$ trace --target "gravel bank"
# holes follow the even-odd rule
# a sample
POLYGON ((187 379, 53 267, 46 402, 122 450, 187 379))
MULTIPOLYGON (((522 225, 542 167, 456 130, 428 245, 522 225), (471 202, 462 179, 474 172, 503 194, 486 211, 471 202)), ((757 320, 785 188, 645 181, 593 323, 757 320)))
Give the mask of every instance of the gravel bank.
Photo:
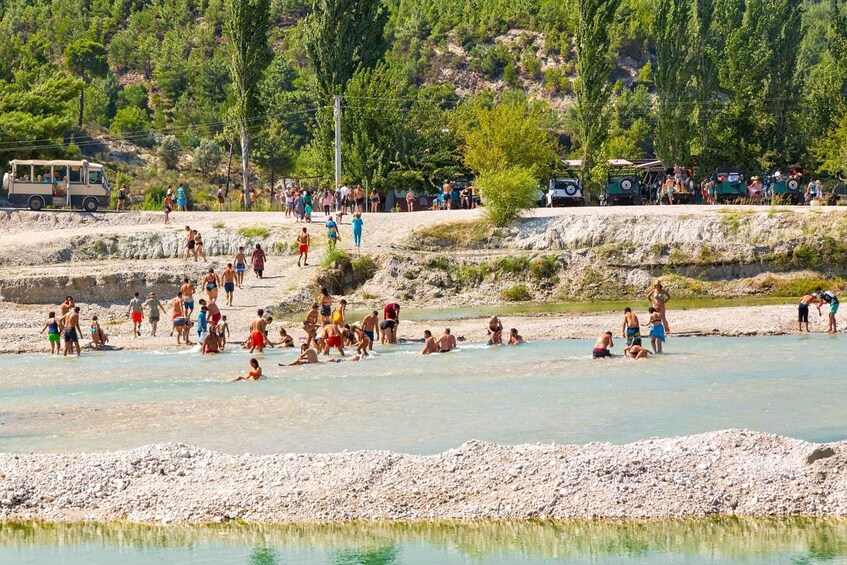
POLYGON ((128 451, 61 455, 0 455, 0 518, 7 520, 82 520, 181 523, 240 519, 250 522, 325 522, 359 520, 586 518, 655 518, 716 515, 776 516, 790 515, 847 516, 847 442, 823 446, 783 437, 735 429, 680 438, 652 439, 622 446, 594 443, 583 446, 537 445, 505 446, 473 441, 436 456, 417 456, 375 451, 318 455, 232 456, 180 444, 153 445, 128 451))

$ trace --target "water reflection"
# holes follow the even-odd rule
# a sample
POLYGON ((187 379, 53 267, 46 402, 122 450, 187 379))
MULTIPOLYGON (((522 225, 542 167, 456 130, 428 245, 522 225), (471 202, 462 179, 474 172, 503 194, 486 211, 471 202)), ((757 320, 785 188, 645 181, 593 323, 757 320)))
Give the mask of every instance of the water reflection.
POLYGON ((382 523, 272 526, 248 524, 228 524, 217 526, 158 526, 81 523, 74 524, 0 523, 0 562, 14 562, 50 548, 53 556, 73 551, 75 547, 86 546, 86 558, 90 563, 109 562, 117 548, 121 555, 177 555, 182 550, 205 551, 217 557, 242 548, 248 565, 272 565, 303 562, 337 565, 392 565, 430 560, 508 562, 560 560, 601 561, 614 557, 616 562, 667 563, 670 557, 686 556, 686 562, 707 563, 720 562, 847 563, 847 520, 796 519, 716 519, 636 521, 382 523), (98 560, 97 549, 104 555, 98 560))

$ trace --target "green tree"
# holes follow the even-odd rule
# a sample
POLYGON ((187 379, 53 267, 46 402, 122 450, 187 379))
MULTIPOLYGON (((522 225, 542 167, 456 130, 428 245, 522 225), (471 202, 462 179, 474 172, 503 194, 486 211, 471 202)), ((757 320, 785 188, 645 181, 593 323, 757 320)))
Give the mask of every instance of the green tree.
POLYGON ((480 174, 510 168, 519 167, 530 172, 537 180, 548 174, 558 157, 560 148, 558 142, 552 134, 552 123, 549 109, 542 103, 537 101, 529 102, 523 94, 510 94, 499 103, 492 106, 478 103, 471 108, 468 115, 460 114, 455 117, 464 140, 465 163, 473 171, 480 174))
POLYGON ((654 31, 656 43, 656 61, 655 82, 658 101, 657 109, 656 154, 667 167, 675 163, 687 163, 690 156, 690 145, 692 129, 690 121, 692 107, 690 103, 691 52, 688 44, 689 33, 690 4, 689 0, 659 0, 657 14, 654 25, 654 31))
POLYGON ((575 86, 576 100, 576 132, 582 159, 582 174, 588 179, 598 152, 608 133, 608 104, 611 94, 610 74, 612 70, 610 31, 613 25, 621 0, 577 0, 578 24, 577 22, 575 49, 578 79, 575 86))
POLYGON ((143 110, 135 106, 128 106, 118 110, 111 124, 112 131, 123 134, 139 143, 138 132, 146 132, 150 130, 150 122, 147 113, 143 110))
POLYGON ((167 170, 172 170, 177 168, 182 148, 176 136, 172 135, 166 135, 161 138, 157 151, 157 152, 167 170))
POLYGON ((321 92, 325 95, 343 93, 347 83, 360 67, 371 68, 382 59, 387 47, 384 31, 388 18, 387 7, 379 0, 315 0, 312 13, 305 21, 305 43, 306 51, 313 66, 321 92))
POLYGON ((203 179, 207 179, 210 173, 214 171, 220 163, 222 155, 221 147, 215 140, 203 139, 193 153, 193 163, 201 173, 203 179))
POLYGON ((802 0, 772 0, 769 4, 767 27, 767 35, 773 49, 769 69, 770 77, 766 82, 765 97, 773 118, 773 125, 771 138, 773 152, 782 163, 793 160, 786 152, 786 132, 790 113, 795 112, 800 98, 801 82, 797 67, 797 59, 804 33, 802 22, 803 14, 802 0))
MULTIPOLYGON (((85 83, 90 76, 103 76, 108 72, 107 55, 106 49, 101 43, 85 38, 80 38, 69 45, 65 50, 65 63, 68 70, 77 76, 85 83)), ((84 89, 79 92, 79 101, 77 126, 82 128, 84 116, 84 89)))
POLYGON ((268 34, 270 22, 269 0, 225 0, 226 16, 225 27, 229 40, 228 44, 231 60, 231 68, 235 101, 233 108, 233 114, 239 129, 242 158, 242 185, 244 190, 248 190, 249 178, 250 125, 259 106, 257 102, 257 88, 263 73, 271 59, 271 53, 268 42, 268 34))
POLYGON ((486 172, 478 176, 475 182, 480 189, 486 218, 494 225, 500 227, 506 226, 516 221, 520 216, 521 212, 537 205, 538 193, 538 180, 533 171, 521 166, 515 166, 486 172))
POLYGON ((811 152, 820 164, 819 169, 821 172, 847 180, 847 113, 845 113, 840 122, 826 135, 816 140, 812 147, 811 152))
POLYGON ((710 124, 715 108, 714 104, 718 88, 718 77, 716 65, 716 60, 718 56, 713 26, 715 13, 715 0, 694 0, 694 19, 696 23, 696 37, 695 44, 696 62, 694 75, 697 104, 697 129, 699 133, 699 144, 700 166, 711 168, 712 163, 709 162, 710 132, 710 124))

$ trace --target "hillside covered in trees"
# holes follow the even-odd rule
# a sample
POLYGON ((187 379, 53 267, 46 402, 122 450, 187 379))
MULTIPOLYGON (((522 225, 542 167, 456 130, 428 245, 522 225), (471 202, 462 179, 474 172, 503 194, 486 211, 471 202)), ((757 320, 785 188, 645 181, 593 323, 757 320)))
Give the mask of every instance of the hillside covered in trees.
POLYGON ((264 183, 284 175, 332 180, 332 95, 343 94, 345 178, 374 187, 429 190, 447 175, 491 173, 490 167, 522 168, 539 181, 564 153, 584 160, 589 178, 599 179, 606 158, 655 158, 696 165, 701 176, 717 165, 739 165, 756 174, 797 162, 825 177, 847 176, 847 2, 839 0, 346 0, 0 0, 0 162, 28 156, 70 156, 81 153, 108 161, 103 140, 121 140, 139 154, 156 155, 155 161, 119 166, 126 178, 154 179, 168 169, 190 169, 202 179, 216 179, 231 147, 238 162, 243 148, 250 150, 249 173, 264 183))

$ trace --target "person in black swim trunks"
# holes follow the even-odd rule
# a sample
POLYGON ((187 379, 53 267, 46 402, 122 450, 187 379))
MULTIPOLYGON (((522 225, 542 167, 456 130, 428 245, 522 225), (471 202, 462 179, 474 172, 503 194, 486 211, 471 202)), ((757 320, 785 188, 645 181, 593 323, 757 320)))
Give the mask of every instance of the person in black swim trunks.
POLYGON ((809 306, 813 304, 817 307, 820 316, 821 314, 821 302, 815 295, 807 294, 800 299, 798 306, 798 331, 803 332, 803 326, 805 323, 805 332, 810 332, 809 325, 809 306))
POLYGON ((592 352, 592 358, 594 359, 612 357, 612 353, 608 350, 614 346, 613 339, 613 334, 610 330, 599 336, 592 352))
POLYGON ((75 348, 77 356, 81 356, 79 341, 79 337, 82 333, 79 324, 79 317, 80 307, 75 307, 66 314, 63 320, 63 324, 64 328, 63 335, 65 341, 64 348, 64 356, 67 356, 68 352, 75 348))
POLYGON ((329 293, 327 288, 321 288, 321 296, 319 297, 320 313, 323 324, 326 324, 331 322, 333 298, 329 293))

